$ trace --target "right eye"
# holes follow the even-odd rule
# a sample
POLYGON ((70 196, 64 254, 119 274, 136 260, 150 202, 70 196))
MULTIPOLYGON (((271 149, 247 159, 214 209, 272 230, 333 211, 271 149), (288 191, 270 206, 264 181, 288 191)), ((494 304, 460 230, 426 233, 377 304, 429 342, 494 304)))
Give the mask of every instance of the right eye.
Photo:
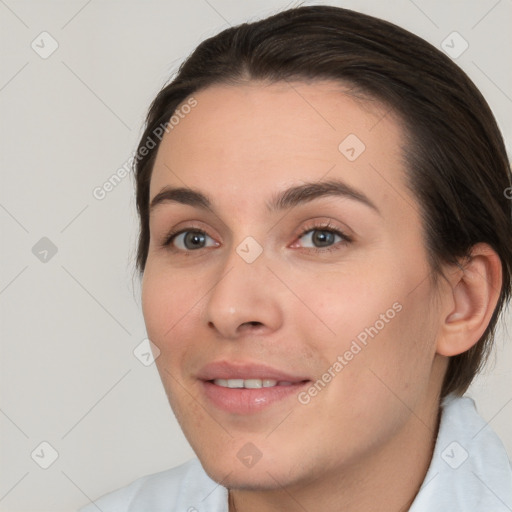
POLYGON ((194 230, 188 229, 190 230, 181 230, 176 233, 172 233, 168 236, 164 245, 167 246, 173 246, 177 249, 183 251, 191 251, 218 245, 214 240, 203 231, 195 229, 194 230), (211 240, 213 242, 206 246, 207 239, 211 240))

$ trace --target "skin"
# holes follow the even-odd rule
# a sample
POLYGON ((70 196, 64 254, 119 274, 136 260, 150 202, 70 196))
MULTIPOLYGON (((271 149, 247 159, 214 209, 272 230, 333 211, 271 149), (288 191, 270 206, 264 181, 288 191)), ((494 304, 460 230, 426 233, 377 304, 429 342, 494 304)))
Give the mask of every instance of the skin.
POLYGON ((156 364, 171 405, 184 432, 210 477, 230 489, 238 512, 291 510, 342 511, 407 511, 422 482, 429 465, 437 431, 440 390, 449 356, 468 350, 483 333, 496 303, 501 277, 499 259, 487 245, 476 246, 464 269, 447 267, 437 287, 431 283, 417 200, 406 187, 400 147, 404 136, 399 121, 380 104, 359 101, 344 93, 340 85, 328 82, 267 84, 252 82, 241 85, 216 85, 194 94, 198 104, 162 139, 151 179, 150 199, 167 186, 195 188, 211 198, 211 210, 169 201, 157 205, 150 214, 150 246, 143 279, 142 306, 149 337, 161 352, 156 364), (225 413, 205 399, 197 373, 207 363, 221 359, 260 362, 294 374, 320 378, 363 330, 372 325, 396 302, 402 310, 305 406, 293 396, 251 416, 225 413), (289 186, 336 178, 365 193, 379 211, 347 197, 321 197, 282 211, 268 212, 265 202, 289 186), (188 251, 181 245, 162 246, 170 229, 200 229, 206 233, 206 247, 188 251), (331 246, 318 250, 310 234, 299 236, 312 223, 327 224, 353 238, 349 244, 337 237, 331 246), (236 247, 250 235, 264 248, 262 254, 250 265, 237 254, 236 247), (337 147, 350 134, 356 134, 367 148, 351 163, 337 147), (251 441, 263 456, 249 469, 237 457, 238 450, 251 441))

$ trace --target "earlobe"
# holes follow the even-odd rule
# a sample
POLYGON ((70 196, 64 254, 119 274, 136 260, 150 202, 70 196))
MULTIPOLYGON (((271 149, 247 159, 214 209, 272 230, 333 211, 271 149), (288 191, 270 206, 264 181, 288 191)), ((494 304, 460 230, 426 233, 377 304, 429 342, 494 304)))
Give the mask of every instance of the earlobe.
POLYGON ((444 356, 454 356, 469 350, 482 336, 490 321, 499 298, 502 281, 502 271, 501 262, 496 252, 487 244, 479 243, 474 246, 468 260, 461 266, 461 270, 455 273, 451 282, 451 289, 446 293, 451 293, 450 310, 442 322, 437 343, 437 353, 444 356))

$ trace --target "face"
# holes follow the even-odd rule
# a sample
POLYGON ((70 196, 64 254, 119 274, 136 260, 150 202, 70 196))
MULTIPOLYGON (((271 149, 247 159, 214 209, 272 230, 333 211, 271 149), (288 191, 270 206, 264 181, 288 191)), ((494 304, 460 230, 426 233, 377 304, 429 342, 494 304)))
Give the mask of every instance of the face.
POLYGON ((207 472, 225 486, 258 489, 300 484, 358 463, 394 442, 401 433, 424 427, 418 422, 439 390, 440 378, 435 374, 437 321, 417 201, 405 185, 405 170, 401 160, 402 131, 398 122, 383 106, 357 102, 334 83, 253 84, 210 87, 194 95, 197 103, 161 141, 151 180, 150 245, 143 281, 143 310, 149 338, 161 351, 156 363, 171 405, 184 432, 207 472))

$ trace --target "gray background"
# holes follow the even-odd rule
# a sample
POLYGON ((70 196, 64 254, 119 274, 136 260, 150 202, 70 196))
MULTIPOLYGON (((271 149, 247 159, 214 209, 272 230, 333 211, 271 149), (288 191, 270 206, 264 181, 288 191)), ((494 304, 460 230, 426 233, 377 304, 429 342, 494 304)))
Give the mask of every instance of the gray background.
MULTIPOLYGON (((1 148, 0 224, 2 232, 2 262, 0 268, 1 331, 0 432, 1 438, 0 511, 69 511, 138 477, 179 464, 193 456, 171 412, 154 365, 145 366, 132 353, 146 336, 139 301, 140 286, 133 270, 137 228, 131 175, 127 177, 101 201, 94 198, 92 191, 123 166, 136 147, 147 106, 174 69, 200 41, 226 27, 274 12, 292 3, 285 1, 192 0, 188 2, 168 1, 40 1, 0 0, 2 64, 0 68, 1 148), (59 457, 47 470, 39 466, 51 461, 51 449, 39 443, 48 441, 59 457), (57 51, 47 57, 54 41, 58 43, 57 51)), ((326 3, 352 8, 395 22, 440 47, 449 34, 457 30, 470 46, 456 61, 470 75, 490 103, 510 148, 512 129, 512 76, 510 67, 512 0, 451 1, 399 0, 391 2, 350 0, 326 3)), ((493 425, 512 455, 512 402, 510 337, 502 324, 495 354, 487 371, 470 390, 483 416, 493 425)), ((507 324, 512 325, 509 309, 507 324)))

